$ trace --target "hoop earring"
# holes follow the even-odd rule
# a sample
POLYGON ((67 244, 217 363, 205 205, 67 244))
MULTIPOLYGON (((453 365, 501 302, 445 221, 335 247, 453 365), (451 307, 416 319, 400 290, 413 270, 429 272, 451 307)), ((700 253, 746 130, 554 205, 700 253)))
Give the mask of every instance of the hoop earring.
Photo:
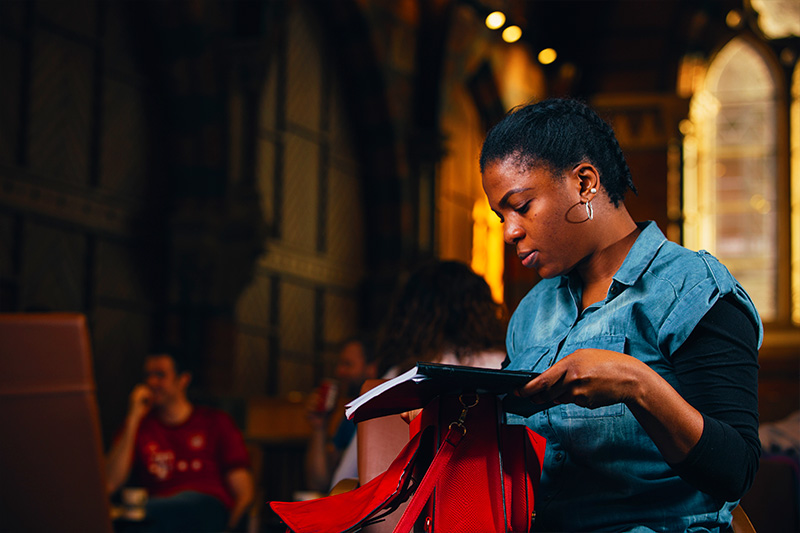
POLYGON ((591 205, 591 201, 588 201, 585 205, 586 210, 587 214, 588 220, 593 220, 593 209, 591 205))

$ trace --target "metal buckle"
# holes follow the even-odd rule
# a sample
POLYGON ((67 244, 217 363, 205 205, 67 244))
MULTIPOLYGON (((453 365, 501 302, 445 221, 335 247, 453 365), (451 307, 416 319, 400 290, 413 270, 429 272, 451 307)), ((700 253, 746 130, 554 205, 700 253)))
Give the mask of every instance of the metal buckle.
POLYGON ((463 408, 458 419, 450 424, 449 427, 451 430, 454 426, 461 429, 462 433, 462 437, 466 435, 466 428, 464 423, 468 410, 473 407, 477 405, 479 401, 479 397, 476 393, 474 396, 474 402, 468 405, 465 402, 463 393, 459 397, 459 401, 463 408))

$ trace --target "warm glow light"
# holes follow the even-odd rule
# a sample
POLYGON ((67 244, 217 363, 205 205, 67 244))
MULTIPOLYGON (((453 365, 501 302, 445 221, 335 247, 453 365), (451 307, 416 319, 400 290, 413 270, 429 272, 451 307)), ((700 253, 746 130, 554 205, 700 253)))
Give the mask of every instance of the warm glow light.
POLYGON ((544 65, 548 65, 552 63, 556 60, 557 56, 556 51, 552 48, 547 48, 540 51, 538 55, 538 59, 540 63, 544 65))
POLYGON ((502 35, 503 40, 508 43, 513 43, 517 41, 521 38, 522 32, 521 28, 517 26, 513 25, 504 29, 502 35))
POLYGON ((733 28, 737 28, 740 24, 742 20, 742 15, 736 10, 732 10, 727 13, 726 19, 726 23, 729 27, 733 28))
POLYGON ((758 212, 762 214, 768 214, 771 210, 771 205, 769 201, 765 199, 762 195, 756 194, 751 197, 750 202, 751 207, 758 212))
POLYGON ((475 201, 473 208, 473 243, 471 267, 476 273, 482 276, 490 287, 494 301, 500 303, 504 302, 504 286, 503 281, 504 259, 504 246, 502 224, 497 216, 491 210, 485 197, 475 201))
POLYGON ((486 16, 485 23, 488 28, 493 30, 501 28, 504 24, 506 19, 505 14, 499 11, 495 11, 486 16))

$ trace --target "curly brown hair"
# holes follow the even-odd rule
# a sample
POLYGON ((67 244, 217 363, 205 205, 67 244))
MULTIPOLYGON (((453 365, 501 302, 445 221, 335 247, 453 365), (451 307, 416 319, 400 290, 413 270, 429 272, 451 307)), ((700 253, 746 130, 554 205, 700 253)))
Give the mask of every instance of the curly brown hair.
POLYGON ((380 376, 394 366, 403 372, 419 361, 436 361, 444 352, 451 351, 460 362, 466 362, 472 356, 488 350, 504 350, 508 316, 506 307, 493 301, 489 285, 467 265, 456 261, 438 261, 422 266, 413 272, 397 293, 377 339, 377 349, 380 359, 380 376))

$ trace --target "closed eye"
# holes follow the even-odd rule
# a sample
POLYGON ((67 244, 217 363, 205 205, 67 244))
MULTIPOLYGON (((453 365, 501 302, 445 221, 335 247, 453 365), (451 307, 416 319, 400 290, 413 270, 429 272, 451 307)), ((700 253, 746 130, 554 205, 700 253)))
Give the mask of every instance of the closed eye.
POLYGON ((530 201, 526 202, 520 206, 515 208, 514 211, 520 214, 525 214, 528 210, 530 205, 530 201))

